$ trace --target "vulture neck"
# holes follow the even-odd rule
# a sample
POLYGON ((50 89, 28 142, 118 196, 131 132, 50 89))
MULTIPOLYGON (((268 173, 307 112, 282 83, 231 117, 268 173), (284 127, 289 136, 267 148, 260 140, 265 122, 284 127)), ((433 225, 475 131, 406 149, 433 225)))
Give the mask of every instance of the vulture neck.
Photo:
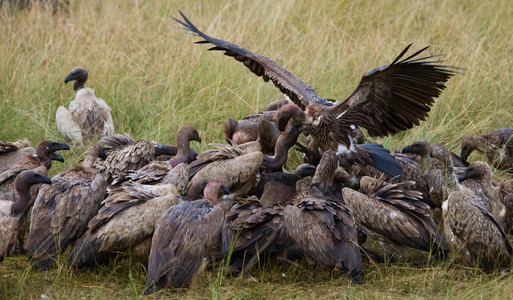
POLYGON ((428 154, 426 155, 421 155, 420 158, 420 167, 423 173, 423 175, 427 175, 431 168, 431 163, 432 159, 430 155, 428 154))
POLYGON ((189 158, 190 152, 189 139, 187 136, 179 135, 177 138, 177 152, 176 156, 172 158, 169 162, 172 167, 174 167, 179 164, 182 163, 187 163, 189 158))
POLYGON ((81 78, 77 79, 74 83, 74 90, 76 94, 80 89, 84 88, 84 85, 86 81, 86 79, 81 78))
POLYGON ((30 189, 31 185, 27 185, 26 183, 20 183, 18 182, 15 187, 16 189, 17 199, 13 204, 11 210, 11 215, 15 217, 22 217, 20 216, 28 213, 28 209, 27 209, 30 203, 31 197, 30 189))

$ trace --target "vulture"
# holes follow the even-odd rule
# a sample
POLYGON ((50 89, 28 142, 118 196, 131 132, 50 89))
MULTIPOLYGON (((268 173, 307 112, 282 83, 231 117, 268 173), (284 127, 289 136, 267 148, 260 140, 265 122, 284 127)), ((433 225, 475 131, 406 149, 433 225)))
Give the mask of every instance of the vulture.
POLYGON ((94 167, 94 163, 103 148, 98 144, 92 144, 86 152, 86 156, 80 165, 74 166, 52 178, 53 185, 44 186, 40 189, 32 209, 29 234, 24 248, 34 266, 41 270, 47 269, 54 264, 57 253, 64 251, 68 245, 72 245, 86 231, 88 223, 96 214, 105 196, 106 188, 105 176, 94 167))
POLYGON ((255 74, 262 77, 264 81, 270 81, 304 111, 309 118, 310 133, 321 151, 331 150, 353 162, 371 165, 392 176, 401 175, 401 167, 384 147, 378 144, 357 144, 351 130, 361 127, 365 128, 370 136, 384 136, 397 133, 413 127, 426 118, 434 102, 434 98, 439 96, 445 87, 445 83, 456 73, 457 68, 442 65, 437 56, 418 57, 428 46, 406 57, 404 56, 412 44, 409 45, 389 64, 365 73, 356 89, 345 101, 338 103, 318 96, 314 89, 271 59, 234 44, 206 35, 197 28, 180 11, 183 21, 174 18, 184 29, 201 38, 197 43, 209 43, 214 45, 210 50, 224 51, 225 55, 231 56, 241 62, 255 74))
MULTIPOLYGON (((96 215, 89 221, 87 230, 84 234, 75 244, 71 250, 68 264, 78 267, 89 267, 106 262, 110 258, 120 254, 130 253, 135 256, 142 257, 147 257, 150 251, 150 245, 156 222, 168 208, 179 203, 180 194, 175 184, 166 184, 148 185, 136 183, 132 183, 110 191, 108 196, 102 203, 96 215)), ((188 178, 186 165, 181 163, 173 169, 170 175, 174 176, 173 182, 185 181, 185 187, 188 178)))
POLYGON ((26 155, 30 155, 35 154, 35 149, 30 146, 30 142, 26 139, 22 139, 15 142, 6 142, 0 141, 0 169, 6 168, 15 163, 26 155))
POLYGON ((283 210, 283 216, 287 234, 299 247, 306 255, 318 263, 323 265, 328 268, 340 268, 353 283, 363 283, 364 279, 364 274, 360 250, 358 243, 355 223, 348 207, 341 202, 333 199, 316 197, 311 195, 299 195, 294 204, 285 206, 283 210))
POLYGON ((462 160, 466 161, 473 150, 477 150, 480 152, 485 154, 490 164, 499 169, 509 170, 513 168, 513 127, 501 128, 482 135, 469 135, 464 138, 461 145, 461 155, 462 160))
POLYGON ((63 106, 59 106, 56 112, 56 120, 58 129, 65 139, 78 146, 84 145, 84 141, 105 136, 109 136, 114 134, 114 126, 111 115, 111 109, 104 100, 95 96, 93 89, 83 86, 88 78, 88 74, 86 70, 80 67, 76 67, 70 72, 65 79, 65 84, 74 80, 75 99, 69 105, 69 110, 63 106))
POLYGON ((24 231, 21 231, 19 222, 23 215, 27 215, 29 209, 31 197, 30 187, 35 184, 42 183, 51 184, 52 182, 48 177, 31 170, 25 170, 18 175, 15 180, 15 189, 17 194, 17 198, 14 202, 10 200, 0 200, 0 261, 2 261, 4 257, 9 255, 14 251, 16 242, 20 237, 20 235, 24 235, 24 231))
POLYGON ((219 183, 212 180, 205 187, 203 199, 185 202, 169 208, 156 222, 148 264, 148 279, 143 293, 147 295, 166 287, 177 288, 187 287, 190 283, 193 276, 200 274, 208 264, 208 256, 220 238, 222 226, 226 212, 232 207, 232 201, 227 199, 218 201, 220 195, 230 192, 219 183))
MULTIPOLYGON (((247 273, 258 261, 262 255, 270 255, 283 253, 294 244, 286 233, 285 224, 283 220, 283 205, 292 201, 292 197, 288 199, 281 193, 272 195, 262 202, 255 196, 244 198, 237 198, 234 206, 226 214, 222 230, 222 252, 226 257, 231 251, 230 262, 230 270, 236 273, 240 272, 247 273)), ((269 183, 264 188, 269 189, 269 183)))
POLYGON ((466 188, 462 188, 451 192, 443 206, 444 226, 448 239, 463 256, 463 261, 465 264, 474 265, 478 264, 486 270, 492 270, 500 266, 509 268, 511 263, 512 247, 502 226, 489 209, 481 205, 472 191, 466 188), (450 232, 448 237, 447 235, 448 230, 450 232))
POLYGON ((209 150, 204 152, 199 155, 197 160, 193 162, 189 165, 190 186, 204 179, 215 180, 228 187, 231 193, 229 198, 240 197, 244 197, 257 181, 257 175, 264 159, 264 154, 260 151, 262 146, 257 142, 250 142, 240 145, 228 145, 216 144, 218 150, 209 150))
MULTIPOLYGON (((8 168, 0 169, 0 198, 13 201, 16 197, 16 194, 14 186, 14 178, 24 170, 34 170, 41 174, 46 175, 49 169, 51 168, 52 160, 56 160, 63 161, 63 157, 53 152, 61 150, 70 150, 69 146, 65 143, 61 143, 50 140, 45 140, 38 145, 35 154, 26 155, 14 164, 10 165, 8 168)), ((33 190, 31 194, 36 194, 33 190)))
POLYGON ((443 258, 450 250, 432 218, 432 212, 428 205, 421 201, 422 196, 420 192, 411 189, 414 183, 410 181, 391 184, 376 178, 364 176, 360 181, 360 192, 346 187, 342 189, 344 201, 350 209, 357 225, 369 236, 380 242, 386 253, 404 254, 410 248, 426 251, 433 250, 443 258))
MULTIPOLYGON (((152 184, 156 184, 160 182, 171 183, 167 181, 169 176, 173 177, 173 175, 168 174, 178 164, 190 161, 192 150, 190 146, 190 141, 196 141, 201 143, 201 137, 195 128, 190 125, 185 125, 178 130, 177 137, 177 151, 175 156, 168 161, 153 161, 140 169, 135 171, 128 171, 127 173, 118 175, 111 184, 108 189, 110 190, 120 186, 123 184, 137 183, 152 184)), ((183 196, 185 193, 180 186, 177 187, 183 196)))
POLYGON ((150 162, 155 160, 158 155, 176 155, 177 152, 175 147, 159 144, 146 139, 134 140, 129 136, 116 134, 99 139, 98 143, 104 146, 107 157, 97 159, 95 163, 95 167, 105 174, 108 182, 111 182, 115 176, 123 174, 130 170, 137 170, 148 164, 150 162))
POLYGON ((483 163, 474 164, 469 170, 469 167, 463 169, 455 167, 449 151, 443 145, 436 144, 431 146, 431 156, 437 159, 442 169, 439 181, 438 185, 442 187, 443 199, 445 202, 450 192, 460 190, 462 186, 472 191, 481 205, 488 209, 501 222, 505 221, 506 208, 499 199, 498 195, 493 192, 500 190, 493 187, 492 177, 491 168, 483 163), (458 177, 466 179, 460 183, 458 177), (463 174, 468 172, 468 176, 463 174))
POLYGON ((458 179, 461 183, 470 179, 478 180, 482 194, 476 194, 476 196, 480 196, 485 199, 486 205, 485 205, 500 223, 504 226, 507 212, 507 208, 504 204, 505 202, 504 197, 505 197, 504 193, 501 193, 501 188, 493 180, 492 169, 487 163, 480 161, 474 161, 461 173, 458 179))

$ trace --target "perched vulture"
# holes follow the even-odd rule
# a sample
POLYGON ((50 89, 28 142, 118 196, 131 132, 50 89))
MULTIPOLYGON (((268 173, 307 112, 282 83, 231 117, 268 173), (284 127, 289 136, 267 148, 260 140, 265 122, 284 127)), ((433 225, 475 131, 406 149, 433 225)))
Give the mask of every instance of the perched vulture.
POLYGON ((444 258, 449 249, 432 218, 432 212, 427 204, 421 201, 421 193, 411 189, 414 183, 410 181, 392 184, 375 178, 364 176, 360 181, 360 192, 347 188, 342 189, 344 201, 350 209, 357 225, 369 236, 380 242, 386 252, 402 254, 411 248, 427 251, 433 250, 444 258))
MULTIPOLYGON (((0 198, 13 201, 15 200, 16 196, 14 185, 14 178, 24 170, 34 170, 39 173, 46 175, 49 169, 51 168, 52 160, 56 160, 63 161, 62 156, 54 154, 55 151, 64 150, 69 150, 69 145, 49 140, 45 140, 39 144, 36 150, 36 153, 25 156, 17 162, 7 168, 0 169, 0 198)), ((32 194, 36 194, 34 190, 32 194)))
MULTIPOLYGON (((104 263, 110 258, 120 254, 130 254, 140 257, 147 257, 150 251, 150 245, 156 222, 168 208, 179 203, 179 192, 174 184, 147 185, 135 183, 131 183, 111 191, 108 197, 103 201, 97 215, 88 223, 88 228, 84 235, 76 242, 71 251, 69 261, 70 265, 80 267, 89 267, 104 263)), ((187 169, 184 163, 173 168, 172 173, 175 177, 175 181, 187 181, 187 169)))
POLYGON ((513 127, 501 128, 482 135, 470 135, 464 138, 461 145, 461 157, 465 162, 473 150, 477 150, 487 156, 488 162, 497 168, 506 170, 513 169, 513 127))
POLYGON ((0 261, 2 261, 4 257, 10 255, 14 250, 16 242, 24 232, 20 232, 20 226, 19 222, 23 215, 28 214, 31 197, 30 187, 34 184, 41 183, 51 184, 52 182, 49 178, 31 170, 27 170, 22 172, 16 177, 15 186, 17 198, 14 202, 10 200, 0 200, 0 261))
POLYGON ((59 106, 56 113, 56 120, 58 129, 65 138, 78 146, 83 145, 85 140, 107 136, 114 134, 114 126, 111 115, 111 109, 104 100, 95 96, 93 89, 83 86, 89 76, 87 72, 84 68, 76 67, 66 77, 64 82, 75 81, 74 88, 76 94, 75 99, 69 104, 69 110, 63 106, 59 106))
POLYGON ((30 155, 35 154, 35 149, 30 146, 30 142, 26 139, 22 139, 15 142, 4 142, 0 141, 0 169, 6 168, 15 163, 26 155, 30 155))
POLYGON ((169 208, 156 222, 148 264, 148 279, 143 293, 147 295, 165 287, 178 288, 188 287, 193 276, 200 274, 209 262, 208 257, 220 238, 221 231, 226 212, 232 207, 232 200, 224 200, 218 202, 219 197, 229 191, 217 181, 209 181, 204 192, 204 199, 185 202, 169 208))
POLYGON ((74 166, 52 178, 53 185, 44 186, 40 189, 32 209, 29 234, 24 248, 34 266, 42 270, 49 268, 54 264, 57 253, 64 251, 68 245, 72 245, 86 231, 88 223, 96 214, 105 196, 106 186, 105 176, 92 166, 102 150, 100 144, 92 144, 86 152, 86 156, 80 165, 74 166))
POLYGON ((206 35, 198 29, 180 11, 183 21, 176 19, 187 30, 203 39, 196 43, 209 43, 215 45, 209 50, 219 50, 241 62, 255 74, 262 77, 265 81, 271 81, 310 117, 310 133, 322 151, 332 150, 356 163, 369 164, 392 176, 401 175, 400 165, 391 157, 389 151, 377 144, 367 144, 359 145, 355 143, 355 137, 351 134, 351 130, 360 127, 367 129, 369 136, 385 136, 411 128, 426 118, 435 98, 439 96, 445 87, 445 82, 454 75, 457 68, 442 65, 436 56, 418 57, 427 47, 420 50, 409 56, 403 58, 411 45, 407 46, 390 64, 367 72, 363 76, 356 90, 343 102, 335 103, 317 95, 314 89, 273 61, 266 57, 231 43, 206 35))

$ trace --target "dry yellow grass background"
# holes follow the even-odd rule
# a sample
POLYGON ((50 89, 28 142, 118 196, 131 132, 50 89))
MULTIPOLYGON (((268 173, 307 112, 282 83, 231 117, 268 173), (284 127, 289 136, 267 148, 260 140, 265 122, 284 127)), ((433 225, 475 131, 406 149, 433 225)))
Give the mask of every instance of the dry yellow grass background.
MULTIPOLYGON (((208 142, 222 142, 224 121, 230 117, 236 119, 260 110, 268 103, 282 97, 277 89, 253 75, 238 62, 219 53, 207 53, 207 46, 193 44, 197 39, 185 33, 170 17, 178 17, 178 8, 205 33, 235 43, 273 59, 314 87, 321 96, 343 100, 353 91, 365 71, 389 63, 412 41, 414 50, 431 44, 427 54, 444 54, 446 64, 466 68, 464 74, 455 76, 435 105, 428 119, 419 126, 399 135, 378 140, 393 150, 419 139, 442 143, 458 152, 462 137, 471 133, 483 133, 492 129, 513 126, 513 37, 513 5, 507 1, 275 1, 166 1, 162 0, 136 1, 70 1, 66 8, 55 12, 41 7, 19 10, 4 6, 0 12, 0 140, 14 140, 24 137, 29 138, 33 145, 44 139, 62 140, 55 126, 55 110, 60 105, 68 105, 74 96, 72 87, 63 85, 64 77, 75 66, 85 67, 89 72, 88 86, 111 106, 117 133, 128 133, 135 139, 144 137, 164 143, 173 143, 176 130, 184 124, 194 124, 205 142, 194 148, 201 150, 208 148, 208 142)), ((498 298, 513 293, 513 277, 508 274, 485 274, 452 263, 428 265, 424 254, 413 253, 388 266, 366 264, 367 283, 353 287, 344 276, 330 280, 328 270, 312 278, 305 263, 300 268, 274 264, 263 266, 243 278, 226 278, 216 270, 203 274, 189 291, 162 291, 151 297, 220 298, 336 298, 397 297, 498 298)), ((62 260, 58 268, 47 272, 31 270, 24 256, 15 256, 0 263, 0 298, 40 298, 42 293, 52 298, 139 298, 145 279, 144 264, 129 260, 119 260, 99 270, 73 274, 62 260)), ((76 148, 65 154, 66 163, 51 169, 51 176, 80 159, 85 148, 76 148)), ((485 158, 474 153, 469 160, 485 158)))

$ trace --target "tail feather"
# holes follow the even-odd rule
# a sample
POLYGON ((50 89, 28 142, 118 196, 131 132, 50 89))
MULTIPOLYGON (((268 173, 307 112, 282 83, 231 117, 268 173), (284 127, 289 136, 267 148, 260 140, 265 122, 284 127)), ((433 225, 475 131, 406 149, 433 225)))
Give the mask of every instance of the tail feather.
POLYGON ((365 162, 367 164, 372 166, 390 176, 393 177, 399 176, 399 179, 402 175, 402 168, 399 162, 397 162, 388 149, 384 148, 381 144, 371 143, 366 144, 360 144, 357 146, 363 148, 368 151, 369 155, 365 162))

